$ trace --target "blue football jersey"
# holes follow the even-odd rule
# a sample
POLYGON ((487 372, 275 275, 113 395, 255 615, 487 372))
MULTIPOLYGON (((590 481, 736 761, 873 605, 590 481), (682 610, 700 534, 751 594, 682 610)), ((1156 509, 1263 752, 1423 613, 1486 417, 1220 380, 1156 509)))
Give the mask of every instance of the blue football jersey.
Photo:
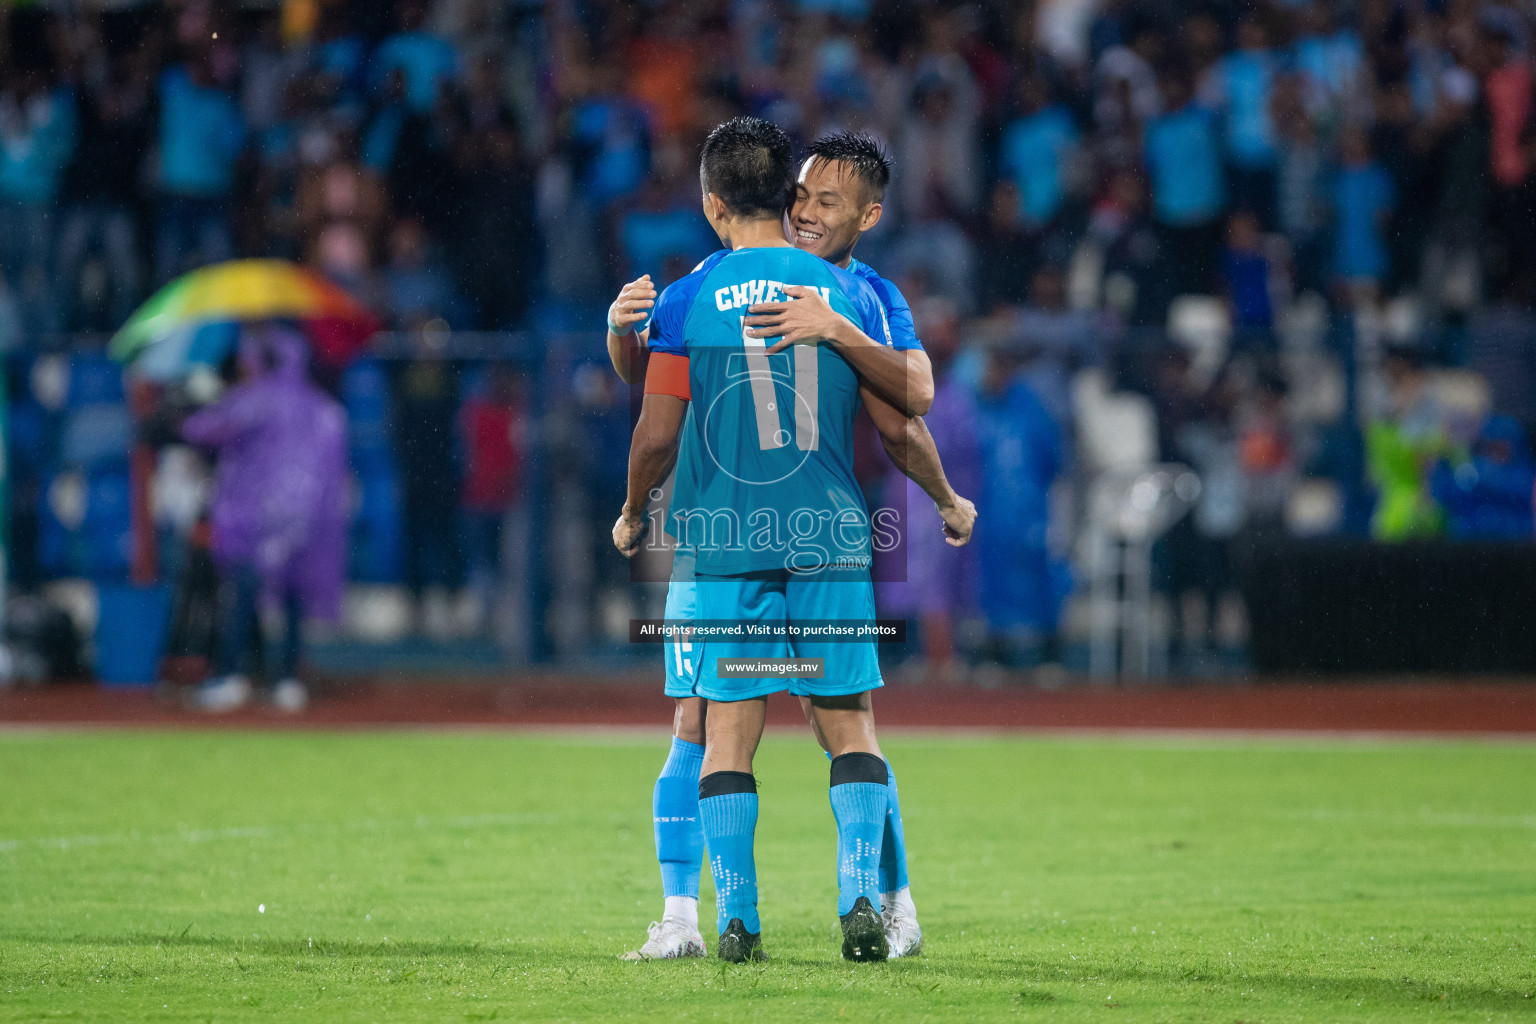
MULTIPOLYGON (((888 343, 897 350, 922 349, 922 344, 916 334, 913 316, 908 302, 895 284, 882 277, 867 264, 852 258, 847 272, 861 278, 870 286, 883 307, 890 333, 888 343)), ((710 269, 732 251, 721 248, 694 267, 693 273, 710 269)), ((652 308, 651 315, 634 327, 637 332, 650 328, 656 307, 652 308)), ((876 336, 875 341, 887 341, 876 336)))
POLYGON ((868 283, 880 301, 886 315, 890 333, 890 345, 899 350, 922 349, 922 345, 916 334, 912 312, 906 298, 893 283, 883 278, 868 265, 856 259, 852 259, 847 271, 868 283))
MULTIPOLYGON (((675 469, 675 474, 669 509, 692 507, 695 488, 690 468, 695 461, 686 450, 693 413, 691 404, 686 416, 679 456, 675 469)), ((690 276, 699 274, 713 268, 726 256, 730 254, 731 250, 720 249, 710 255, 693 268, 690 276)), ((685 578, 692 580, 692 560, 674 557, 674 578, 685 578)), ((655 315, 660 307, 661 295, 645 319, 633 326, 636 333, 655 327, 655 315)), ((677 541, 677 533, 671 527, 670 515, 666 520, 668 533, 677 541)), ((647 348, 659 331, 652 330, 653 338, 647 340, 647 348)))
MULTIPOLYGON (((716 265, 726 256, 730 254, 731 250, 725 249, 720 249, 711 254, 697 264, 690 273, 690 276, 711 269, 716 265)), ((645 318, 634 325, 633 330, 637 334, 654 327, 655 316, 660 307, 660 295, 647 314, 645 318)), ((646 342, 648 347, 651 339, 646 342)))
POLYGON ((765 352, 771 341, 746 337, 744 322, 749 305, 782 299, 785 283, 815 288, 838 311, 879 342, 893 343, 880 299, 863 280, 808 253, 785 246, 737 250, 672 284, 659 298, 652 323, 651 350, 688 356, 692 402, 679 450, 678 484, 685 500, 674 499, 668 522, 681 546, 696 551, 699 574, 726 575, 785 568, 809 570, 830 564, 853 568, 869 566, 869 523, 861 491, 853 473, 852 426, 859 400, 857 375, 832 345, 797 345, 771 356, 765 352))

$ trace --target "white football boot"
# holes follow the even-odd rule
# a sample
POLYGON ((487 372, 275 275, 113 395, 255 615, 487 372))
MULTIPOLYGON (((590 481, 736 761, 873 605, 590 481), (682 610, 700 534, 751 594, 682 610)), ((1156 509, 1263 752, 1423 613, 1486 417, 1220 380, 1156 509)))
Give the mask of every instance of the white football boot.
POLYGON ((229 675, 218 679, 211 679, 187 693, 187 704, 191 709, 209 713, 225 713, 235 711, 248 703, 252 695, 252 686, 248 678, 242 675, 229 675))
POLYGON ((922 932, 917 920, 915 908, 910 892, 910 887, 904 887, 897 892, 881 894, 882 909, 881 914, 891 959, 919 955, 923 948, 922 932))
POLYGON ((707 956, 707 950, 698 927, 698 904, 696 899, 682 896, 668 897, 662 921, 651 923, 648 928, 648 939, 639 949, 625 953, 621 959, 628 961, 641 961, 657 959, 698 958, 707 956))
POLYGON ((280 710, 289 713, 301 712, 307 705, 309 700, 307 688, 296 678, 285 678, 275 686, 272 695, 272 704, 280 710))

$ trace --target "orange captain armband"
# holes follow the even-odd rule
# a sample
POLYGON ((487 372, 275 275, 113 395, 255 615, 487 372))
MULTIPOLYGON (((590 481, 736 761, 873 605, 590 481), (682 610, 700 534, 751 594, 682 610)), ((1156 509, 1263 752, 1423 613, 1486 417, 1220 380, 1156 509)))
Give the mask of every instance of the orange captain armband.
POLYGON ((691 402, 691 394, 689 378, 689 360, 687 356, 674 353, 653 351, 650 356, 643 393, 667 395, 691 402))

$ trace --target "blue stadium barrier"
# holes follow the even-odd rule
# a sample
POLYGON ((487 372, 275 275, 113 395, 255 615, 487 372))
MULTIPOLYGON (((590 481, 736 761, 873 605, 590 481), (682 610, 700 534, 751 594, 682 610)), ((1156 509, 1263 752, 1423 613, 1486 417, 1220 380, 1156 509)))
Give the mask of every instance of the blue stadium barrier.
POLYGON ((130 484, 126 465, 91 472, 87 478, 87 501, 82 530, 82 575, 98 581, 125 579, 129 568, 130 548, 130 484))
POLYGON ((132 442, 133 428, 128 407, 123 402, 100 402, 70 408, 65 412, 59 453, 63 465, 80 468, 122 461, 132 442))
POLYGON ((42 478, 35 511, 37 518, 37 561, 40 569, 46 576, 55 578, 75 575, 73 554, 75 530, 70 525, 66 525, 55 512, 52 496, 59 474, 50 472, 42 478))
POLYGON ((123 580, 127 577, 130 545, 129 482, 126 465, 119 464, 87 471, 69 469, 44 476, 38 497, 38 562, 43 572, 50 577, 83 577, 99 581, 123 580))
POLYGON ((349 578, 356 582, 373 583, 396 583, 402 579, 402 526, 400 486, 396 474, 390 472, 359 474, 355 477, 358 500, 350 535, 349 578))
POLYGON ((158 680, 160 663, 168 630, 172 595, 170 586, 164 584, 146 587, 117 583, 99 587, 99 610, 95 638, 95 675, 99 682, 110 687, 141 687, 153 685, 158 680))
POLYGON ((51 424, 47 411, 28 394, 13 401, 6 409, 6 438, 8 447, 9 469, 12 474, 39 474, 52 461, 53 451, 51 424))
POLYGON ((125 397, 121 365, 104 354, 89 354, 75 353, 69 357, 69 385, 66 399, 68 407, 73 408, 108 403, 122 403, 125 397))
POLYGON ((363 359, 347 369, 340 378, 339 397, 348 414, 352 446, 357 447, 377 445, 387 447, 389 443, 390 396, 388 376, 382 363, 375 359, 363 359))
POLYGON ((374 359, 365 359, 353 365, 342 376, 340 383, 340 398, 348 414, 350 460, 355 473, 367 477, 393 476, 396 472, 391 431, 391 408, 388 375, 382 363, 374 359))

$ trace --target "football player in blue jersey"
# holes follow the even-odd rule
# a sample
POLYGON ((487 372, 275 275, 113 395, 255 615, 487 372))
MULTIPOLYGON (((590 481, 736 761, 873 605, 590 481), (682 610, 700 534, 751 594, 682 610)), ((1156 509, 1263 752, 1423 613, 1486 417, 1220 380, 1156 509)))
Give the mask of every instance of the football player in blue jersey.
POLYGON ((794 344, 825 343, 834 345, 884 398, 916 417, 925 414, 933 402, 934 386, 931 362, 916 337, 911 308, 898 288, 852 255, 863 234, 877 226, 882 216, 884 194, 890 180, 890 159, 877 141, 865 134, 842 132, 817 138, 801 166, 789 215, 790 242, 867 281, 885 309, 898 359, 893 352, 872 353, 868 344, 845 318, 838 317, 818 295, 795 294, 793 298, 809 300, 755 305, 749 311, 753 337, 777 339, 770 353, 794 344))
MULTIPOLYGON (((706 217, 732 252, 671 286, 655 305, 643 410, 632 444, 628 500, 613 533, 617 548, 632 555, 646 529, 645 504, 677 458, 693 509, 672 510, 681 545, 696 560, 696 624, 720 620, 737 626, 694 642, 692 693, 709 701, 699 805, 716 881, 721 958, 740 961, 761 955, 752 849, 757 799, 750 766, 761 731, 766 694, 787 689, 809 699, 812 722, 832 757, 831 800, 839 825, 839 912, 849 959, 884 959, 890 949, 881 915, 881 858, 893 791, 875 736, 868 694, 881 684, 873 639, 838 643, 829 632, 872 623, 874 612, 869 572, 873 528, 852 472, 852 421, 866 384, 852 366, 893 361, 872 356, 892 338, 881 301, 863 279, 789 246, 782 234, 782 208, 792 185, 789 142, 778 128, 756 119, 739 118, 717 128, 706 143, 701 169, 706 217), (779 296, 814 296, 860 331, 819 338, 773 355, 746 325, 746 307, 777 302, 779 296), (781 675, 761 657, 814 659, 814 670, 797 662, 781 675), (781 626, 774 639, 760 640, 742 625, 781 626), (745 675, 731 672, 732 657, 750 662, 745 675), (853 357, 842 351, 859 345, 871 351, 853 357), (807 631, 797 635, 781 629, 791 623, 807 631)), ((963 544, 971 523, 968 517, 960 527, 945 526, 963 544)), ((888 347, 882 351, 904 365, 907 358, 888 347)))
MULTIPOLYGON (((914 332, 909 306, 896 288, 850 256, 859 234, 877 223, 890 165, 877 144, 863 136, 837 135, 818 140, 802 168, 790 223, 800 222, 794 242, 869 280, 886 311, 893 345, 907 360, 905 375, 889 361, 871 366, 870 376, 884 379, 880 390, 862 379, 861 396, 894 463, 934 499, 952 545, 968 541, 975 509, 949 486, 931 436, 917 413, 926 412, 932 393, 931 367, 914 332)), ((670 642, 666 655, 667 693, 676 699, 672 748, 653 791, 656 850, 662 869, 665 904, 661 922, 653 922, 646 943, 625 957, 636 960, 704 955, 697 923, 697 902, 702 835, 697 816, 697 781, 704 740, 703 699, 691 696, 693 651, 690 641, 670 642)), ((922 937, 907 878, 906 857, 895 777, 890 775, 891 798, 880 860, 881 912, 892 957, 920 953, 922 937)), ((649 275, 625 285, 609 309, 607 348, 617 373, 633 383, 643 365, 656 292, 649 275)), ((666 619, 684 621, 693 618, 692 557, 683 551, 676 556, 673 581, 668 591, 666 619)), ((823 303, 819 307, 821 332, 834 338, 844 331, 851 337, 858 330, 823 303)), ((673 506, 687 505, 689 484, 685 478, 674 487, 673 506)), ((720 250, 694 268, 696 272, 714 267, 730 250, 720 250)), ((793 340, 816 339, 801 317, 793 340)), ((770 315, 784 311, 771 304, 752 310, 770 315)), ((809 720, 816 724, 808 697, 800 698, 809 720)))
MULTIPOLYGON (((818 294, 801 294, 794 301, 754 305, 746 322, 752 336, 771 340, 770 353, 794 344, 832 344, 860 370, 861 377, 886 400, 907 411, 910 416, 898 425, 906 431, 908 452, 922 452, 918 475, 907 473, 932 498, 949 534, 963 528, 967 537, 975 517, 975 507, 963 499, 955 500, 946 480, 941 489, 925 484, 922 462, 938 467, 937 479, 944 479, 934 442, 920 416, 930 409, 935 391, 932 364, 918 339, 910 306, 898 288, 852 255, 861 236, 879 223, 890 175, 890 159, 878 142, 864 134, 844 132, 822 136, 813 143, 800 169, 788 222, 792 243, 865 280, 882 302, 894 345, 904 361, 860 359, 867 347, 848 320, 839 316, 818 294)), ((895 775, 890 773, 891 817, 881 861, 881 911, 892 956, 911 955, 921 950, 922 935, 908 882, 895 775)), ((882 403, 865 393, 865 404, 879 425, 882 403)))

